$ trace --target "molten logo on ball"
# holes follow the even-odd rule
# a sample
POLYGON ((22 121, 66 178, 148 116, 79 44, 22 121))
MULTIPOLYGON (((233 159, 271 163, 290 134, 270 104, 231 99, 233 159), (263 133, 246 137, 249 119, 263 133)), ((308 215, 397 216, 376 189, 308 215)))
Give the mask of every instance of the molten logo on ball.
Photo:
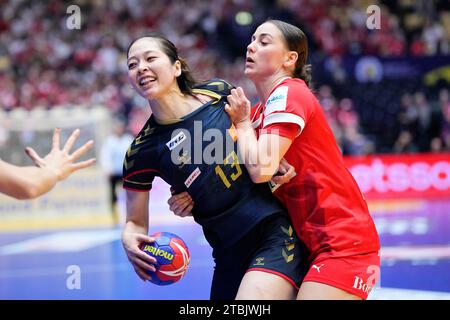
POLYGON ((187 246, 181 238, 174 234, 166 232, 159 232, 150 236, 155 238, 155 242, 150 244, 144 244, 142 250, 157 260, 156 268, 156 272, 149 272, 152 278, 151 282, 158 285, 168 285, 179 281, 184 275, 188 268, 190 256, 187 246))

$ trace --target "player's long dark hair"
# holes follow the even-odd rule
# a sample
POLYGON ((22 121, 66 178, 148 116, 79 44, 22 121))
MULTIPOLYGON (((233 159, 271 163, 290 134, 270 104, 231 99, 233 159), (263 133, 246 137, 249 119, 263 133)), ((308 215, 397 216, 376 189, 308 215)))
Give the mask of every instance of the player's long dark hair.
POLYGON ((159 33, 155 32, 151 32, 137 38, 132 41, 128 47, 127 52, 127 57, 128 59, 130 47, 138 40, 144 38, 151 38, 157 40, 160 45, 162 50, 169 58, 172 63, 174 63, 178 60, 181 64, 181 75, 177 77, 177 82, 180 89, 183 94, 193 95, 192 89, 197 83, 192 74, 187 64, 183 59, 178 56, 178 50, 174 44, 163 35, 159 33))
POLYGON ((312 79, 311 72, 311 64, 307 64, 308 52, 308 45, 307 38, 303 31, 299 28, 293 25, 279 20, 274 20, 270 19, 265 22, 271 23, 276 26, 281 32, 284 38, 285 42, 287 46, 290 51, 296 51, 298 54, 298 60, 297 60, 293 76, 300 79, 304 80, 309 87, 312 79))

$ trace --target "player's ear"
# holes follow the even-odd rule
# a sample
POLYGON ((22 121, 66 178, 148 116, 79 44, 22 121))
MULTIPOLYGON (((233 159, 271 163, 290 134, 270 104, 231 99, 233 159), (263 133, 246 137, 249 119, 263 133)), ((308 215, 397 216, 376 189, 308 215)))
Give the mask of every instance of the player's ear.
POLYGON ((284 63, 283 65, 287 68, 295 67, 295 65, 298 59, 298 53, 295 51, 288 51, 286 54, 286 58, 284 63))
POLYGON ((182 62, 181 64, 180 60, 176 60, 174 64, 175 72, 175 77, 179 77, 181 75, 182 71, 182 62))

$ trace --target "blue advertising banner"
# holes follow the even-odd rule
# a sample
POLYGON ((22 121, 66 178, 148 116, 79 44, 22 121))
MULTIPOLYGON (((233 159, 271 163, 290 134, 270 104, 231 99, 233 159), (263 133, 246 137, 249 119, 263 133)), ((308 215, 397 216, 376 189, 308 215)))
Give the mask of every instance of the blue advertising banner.
POLYGON ((387 58, 372 56, 348 56, 342 58, 330 57, 323 60, 321 65, 316 67, 321 68, 322 74, 328 78, 335 78, 336 72, 339 69, 345 73, 347 78, 353 79, 361 83, 370 82, 379 82, 383 80, 418 80, 429 86, 436 85, 439 81, 450 82, 450 56, 416 57, 393 57, 387 58))

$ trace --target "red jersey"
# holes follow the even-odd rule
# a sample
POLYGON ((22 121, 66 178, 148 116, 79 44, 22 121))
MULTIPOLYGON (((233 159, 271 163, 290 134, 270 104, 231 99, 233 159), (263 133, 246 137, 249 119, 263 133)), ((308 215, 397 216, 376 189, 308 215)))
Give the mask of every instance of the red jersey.
POLYGON ((297 175, 288 183, 275 190, 274 194, 286 206, 296 232, 311 252, 310 260, 315 260, 319 254, 321 258, 347 256, 375 251, 380 249, 378 234, 364 198, 356 182, 344 164, 343 157, 318 101, 303 80, 288 78, 280 82, 272 91, 265 104, 259 103, 252 109, 252 124, 258 136, 265 133, 281 135, 292 140, 292 144, 284 157, 295 168, 297 175))

